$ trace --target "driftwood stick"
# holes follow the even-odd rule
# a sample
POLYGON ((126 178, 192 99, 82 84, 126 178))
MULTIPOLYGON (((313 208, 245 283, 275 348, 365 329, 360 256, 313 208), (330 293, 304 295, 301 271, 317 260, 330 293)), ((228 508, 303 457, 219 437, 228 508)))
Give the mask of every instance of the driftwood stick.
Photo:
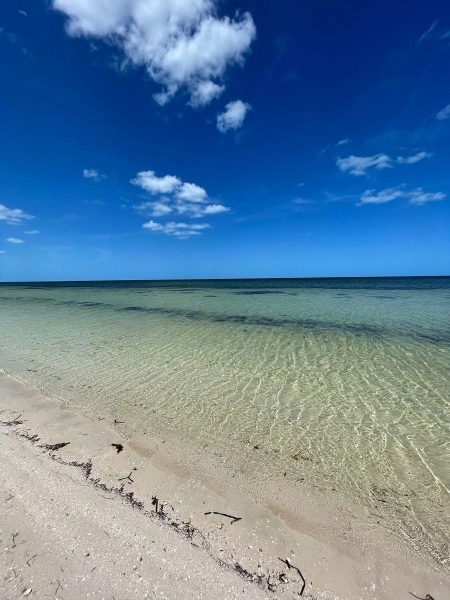
POLYGON ((238 521, 242 520, 242 518, 231 515, 228 514, 215 511, 210 511, 203 514, 208 515, 210 515, 211 514, 223 516, 231 519, 231 524, 232 524, 238 521))
POLYGON ((300 593, 300 596, 302 596, 306 585, 306 581, 298 567, 296 567, 290 563, 289 559, 284 560, 284 559, 279 558, 280 561, 285 564, 288 568, 289 569, 293 569, 297 571, 302 581, 302 585, 300 593))
POLYGON ((34 555, 26 561, 28 566, 31 567, 30 561, 31 561, 37 557, 37 554, 34 555))

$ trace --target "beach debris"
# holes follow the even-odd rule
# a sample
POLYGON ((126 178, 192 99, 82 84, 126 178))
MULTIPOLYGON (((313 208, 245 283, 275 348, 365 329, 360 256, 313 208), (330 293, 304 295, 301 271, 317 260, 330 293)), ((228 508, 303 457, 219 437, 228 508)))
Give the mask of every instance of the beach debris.
POLYGON ((112 443, 111 446, 115 447, 117 452, 118 453, 122 452, 124 448, 122 444, 118 443, 112 443))
MULTIPOLYGON (((34 560, 34 559, 39 555, 35 554, 26 561, 28 566, 31 567, 31 566, 30 562, 34 560)), ((28 551, 27 550, 26 556, 28 555, 28 551)))
POLYGON ((121 478, 119 478, 119 481, 128 480, 132 483, 133 482, 135 481, 131 478, 131 476, 133 471, 131 471, 128 476, 121 478))
POLYGON ((232 524, 238 521, 242 520, 242 518, 231 515, 228 514, 215 511, 204 512, 205 515, 211 515, 211 514, 223 516, 231 519, 231 524, 232 524))
POLYGON ((423 598, 420 597, 416 595, 411 592, 408 593, 419 600, 434 600, 434 598, 429 594, 425 594, 427 595, 423 598))
POLYGON ((70 442, 62 442, 64 443, 50 444, 45 444, 40 447, 42 447, 46 449, 51 451, 55 451, 59 450, 64 447, 70 444, 70 442))
POLYGON ((9 421, 3 422, 3 425, 10 426, 15 426, 23 424, 25 421, 26 420, 21 420, 22 414, 19 415, 19 416, 9 421))
MULTIPOLYGON (((306 581, 301 572, 299 568, 295 566, 290 562, 289 558, 283 559, 279 557, 279 560, 283 563, 289 568, 287 569, 293 569, 297 571, 302 581, 302 585, 300 593, 300 596, 302 596, 306 585, 306 581)), ((427 599, 425 600, 429 600, 431 599, 427 599)), ((431 600, 433 600, 432 597, 431 600)))
POLYGON ((123 421, 119 421, 115 419, 114 420, 114 424, 121 424, 125 423, 123 421))
POLYGON ((14 533, 16 534, 12 534, 13 542, 12 548, 16 548, 15 538, 20 534, 18 533, 14 533))
POLYGON ((27 596, 32 593, 32 588, 29 588, 23 591, 22 596, 27 596))

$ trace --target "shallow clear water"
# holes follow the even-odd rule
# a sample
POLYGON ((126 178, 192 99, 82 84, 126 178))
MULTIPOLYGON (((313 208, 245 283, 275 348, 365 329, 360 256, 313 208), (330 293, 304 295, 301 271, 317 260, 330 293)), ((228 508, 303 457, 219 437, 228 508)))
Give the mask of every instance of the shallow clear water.
POLYGON ((380 515, 386 527, 448 568, 450 536, 450 317, 450 278, 381 278, 371 279, 195 281, 167 282, 119 282, 0 285, 0 368, 92 414, 113 415, 135 434, 167 433, 195 447, 215 449, 252 478, 272 478, 284 471, 288 480, 314 485, 380 515))

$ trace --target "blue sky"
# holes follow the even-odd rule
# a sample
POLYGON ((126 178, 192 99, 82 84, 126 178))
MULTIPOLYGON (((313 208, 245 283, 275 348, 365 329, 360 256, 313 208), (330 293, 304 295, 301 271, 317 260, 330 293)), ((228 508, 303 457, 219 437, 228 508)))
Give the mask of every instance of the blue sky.
POLYGON ((0 118, 0 280, 357 276, 449 274, 450 257, 450 4, 438 1, 382 2, 375 3, 322 1, 111 0, 106 5, 100 0, 10 0, 0 6, 0 118))

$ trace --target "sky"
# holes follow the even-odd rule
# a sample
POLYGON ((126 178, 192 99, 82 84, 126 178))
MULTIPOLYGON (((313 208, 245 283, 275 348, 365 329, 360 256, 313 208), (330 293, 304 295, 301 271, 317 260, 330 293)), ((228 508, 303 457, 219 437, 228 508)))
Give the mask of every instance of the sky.
POLYGON ((436 0, 362 2, 354 0, 278 0, 4 0, 0 4, 0 281, 58 280, 449 275, 450 260, 450 3, 436 0))

